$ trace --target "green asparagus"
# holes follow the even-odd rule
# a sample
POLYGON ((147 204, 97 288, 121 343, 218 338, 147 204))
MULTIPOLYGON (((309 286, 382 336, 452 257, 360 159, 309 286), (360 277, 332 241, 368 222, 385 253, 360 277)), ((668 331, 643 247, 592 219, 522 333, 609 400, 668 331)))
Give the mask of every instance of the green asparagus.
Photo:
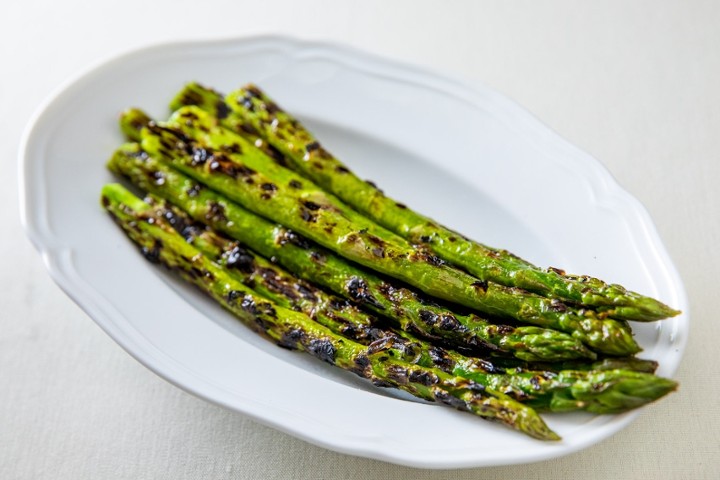
POLYGON ((330 249, 379 271, 391 274, 445 300, 453 300, 482 312, 569 333, 600 352, 615 355, 628 355, 638 351, 627 325, 607 317, 609 312, 599 315, 590 310, 573 308, 554 299, 548 299, 517 289, 480 281, 458 270, 449 267, 432 255, 397 241, 393 234, 383 231, 339 202, 291 172, 267 161, 266 157, 250 146, 242 144, 242 138, 217 125, 217 120, 197 108, 185 107, 174 114, 166 127, 151 122, 141 133, 143 147, 185 173, 194 177, 258 213, 301 231, 330 249), (272 175, 267 178, 261 170, 272 175), (238 148, 246 154, 237 154, 238 148), (616 345, 607 348, 608 342, 616 345))
MULTIPOLYGON (((294 273, 335 293, 363 305, 378 314, 398 321, 403 330, 415 331, 428 338, 444 340, 468 347, 483 347, 510 351, 520 358, 533 359, 590 356, 577 339, 551 330, 534 330, 535 327, 520 327, 510 330, 483 321, 475 315, 454 315, 426 300, 408 289, 393 284, 355 266, 328 251, 313 245, 295 233, 252 214, 212 190, 202 187, 195 181, 169 167, 141 150, 137 144, 129 144, 116 151, 108 165, 111 170, 124 176, 144 190, 166 199, 187 211, 194 219, 204 222, 249 246, 267 258, 273 258, 294 273)), ((621 355, 626 351, 634 352, 637 348, 627 348, 628 342, 616 342, 616 336, 607 336, 604 342, 596 341, 594 346, 621 355)))
POLYGON ((503 250, 491 248, 469 239, 441 225, 386 196, 373 184, 362 180, 328 151, 295 119, 255 86, 250 85, 228 95, 221 112, 214 106, 222 105, 222 96, 195 83, 190 83, 172 102, 173 109, 185 105, 197 105, 212 112, 221 114, 223 124, 236 132, 246 130, 249 122, 261 136, 289 159, 302 174, 378 223, 416 244, 427 245, 438 257, 463 268, 483 281, 492 281, 506 286, 522 288, 529 291, 606 311, 614 318, 641 321, 652 321, 680 313, 656 300, 627 290, 620 285, 608 284, 594 277, 569 275, 559 269, 551 268, 543 270, 503 250))
POLYGON ((105 208, 133 241, 137 243, 147 259, 163 264, 202 290, 250 327, 283 347, 305 351, 322 360, 368 379, 377 385, 399 388, 420 398, 445 404, 506 425, 538 439, 555 440, 560 439, 532 409, 502 394, 486 388, 475 382, 450 375, 438 369, 427 368, 398 360, 387 355, 382 347, 365 346, 341 337, 302 314, 276 305, 260 296, 247 286, 235 280, 188 243, 172 228, 150 216, 143 222, 130 213, 146 210, 150 207, 118 184, 103 187, 102 202, 105 208))
POLYGON ((196 223, 181 210, 174 206, 151 196, 149 202, 153 208, 135 215, 135 221, 141 221, 146 213, 152 213, 159 222, 165 220, 189 242, 208 258, 227 270, 230 276, 247 285, 251 285, 256 292, 283 307, 303 312, 335 333, 364 344, 383 338, 383 342, 376 342, 374 348, 380 346, 395 358, 425 367, 438 368, 450 374, 475 381, 542 410, 557 411, 584 410, 596 413, 617 413, 646 404, 659 398, 675 388, 675 382, 649 375, 615 368, 610 371, 564 371, 553 373, 547 371, 505 372, 483 359, 466 357, 456 352, 431 345, 414 337, 406 332, 396 332, 378 327, 376 321, 348 303, 333 297, 284 271, 253 252, 201 225, 196 223))

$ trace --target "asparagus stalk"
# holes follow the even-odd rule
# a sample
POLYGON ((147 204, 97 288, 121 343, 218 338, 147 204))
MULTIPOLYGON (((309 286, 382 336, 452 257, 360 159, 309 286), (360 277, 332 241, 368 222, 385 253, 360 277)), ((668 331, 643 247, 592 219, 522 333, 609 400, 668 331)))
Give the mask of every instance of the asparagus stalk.
POLYGON ((425 368, 395 359, 385 354, 383 349, 362 345, 339 336, 302 314, 279 306, 263 298, 248 287, 234 279, 189 244, 175 230, 150 216, 140 222, 132 212, 143 212, 150 207, 119 185, 108 185, 103 190, 101 203, 131 239, 138 244, 148 259, 163 264, 202 290, 250 327, 283 347, 307 352, 322 360, 368 379, 379 386, 390 386, 401 389, 420 398, 445 404, 503 424, 541 440, 558 440, 559 438, 532 409, 473 381, 451 376, 438 369, 425 368))
POLYGON ((314 187, 303 184, 297 175, 270 162, 250 146, 242 145, 242 138, 218 126, 216 120, 205 112, 193 107, 185 107, 174 114, 167 127, 151 123, 141 133, 143 148, 169 162, 176 168, 192 176, 256 212, 292 227, 297 227, 325 246, 363 264, 405 280, 428 293, 457 302, 488 314, 510 318, 543 327, 565 331, 599 351, 613 355, 628 355, 638 351, 627 325, 607 317, 608 312, 598 315, 590 310, 572 308, 554 299, 550 300, 518 289, 480 281, 441 262, 435 257, 406 244, 396 243, 392 235, 379 229, 332 197, 314 187), (619 348, 604 349, 609 337, 619 348), (261 169, 272 176, 264 176, 261 169), (198 154, 204 161, 197 162, 198 154), (236 150, 246 152, 241 156, 236 150))
MULTIPOLYGON (((676 387, 675 382, 644 373, 629 372, 614 368, 610 371, 562 371, 557 374, 545 371, 515 372, 504 372, 486 360, 466 357, 456 352, 433 346, 405 332, 396 332, 376 327, 377 322, 354 306, 304 282, 235 242, 195 222, 180 209, 151 196, 152 214, 160 221, 165 220, 189 242, 208 258, 227 270, 230 276, 247 285, 252 285, 256 292, 280 306, 304 313, 332 331, 352 340, 365 344, 383 337, 383 342, 375 342, 374 348, 381 347, 396 359, 426 367, 437 368, 449 374, 472 380, 543 410, 556 411, 584 410, 596 413, 617 413, 641 406, 663 396, 676 387)), ((136 214, 136 221, 142 221, 141 214, 136 214)))
POLYGON ((191 244, 210 260, 226 270, 229 275, 238 281, 252 287, 257 293, 283 307, 304 313, 315 321, 337 333, 360 343, 366 344, 388 335, 379 328, 377 319, 361 310, 358 306, 347 300, 327 293, 316 286, 292 275, 271 262, 248 249, 238 242, 219 234, 188 216, 185 212, 161 198, 150 195, 145 200, 152 209, 142 211, 142 215, 151 214, 167 222, 191 244))
POLYGON ((529 362, 521 361, 515 358, 495 356, 492 360, 493 367, 510 372, 521 372, 544 371, 558 373, 565 370, 588 371, 627 370, 642 373, 654 374, 658 367, 658 361, 643 359, 635 357, 607 357, 590 362, 583 360, 570 360, 558 362, 529 362))
POLYGON ((513 351, 518 358, 567 357, 588 355, 576 337, 584 336, 593 347, 617 355, 626 355, 638 350, 630 335, 621 336, 610 330, 594 336, 575 333, 572 337, 549 330, 533 330, 534 327, 520 327, 510 330, 485 322, 475 315, 455 315, 423 298, 409 289, 393 284, 355 266, 326 250, 313 245, 295 233, 253 214, 147 154, 136 144, 129 144, 117 150, 107 167, 124 176, 144 190, 159 196, 187 211, 194 219, 204 222, 247 245, 267 258, 273 258, 290 271, 337 294, 361 304, 376 313, 399 322, 402 329, 416 332, 428 338, 443 340, 468 347, 476 346, 513 351))
POLYGON ((250 143, 274 160, 277 164, 287 168, 294 169, 294 165, 278 150, 262 138, 257 130, 248 122, 243 121, 235 115, 231 120, 228 116, 232 113, 224 100, 223 96, 211 88, 201 87, 196 84, 198 88, 186 88, 173 100, 172 104, 178 104, 177 108, 171 108, 175 110, 185 105, 196 105, 209 112, 215 117, 219 119, 227 119, 232 121, 233 131, 242 136, 250 143))
MULTIPOLYGON (((652 321, 681 313, 656 300, 627 290, 620 285, 608 284, 596 278, 585 276, 568 275, 563 271, 555 268, 541 269, 504 250, 492 248, 466 238, 386 196, 374 184, 361 180, 345 165, 324 148, 310 132, 305 129, 299 121, 283 110, 256 86, 249 85, 227 96, 222 118, 223 125, 235 131, 242 131, 250 123, 263 138, 286 156, 298 171, 351 206, 383 226, 416 244, 424 244, 442 259, 463 268, 483 281, 490 281, 511 287, 517 287, 543 295, 612 312, 612 316, 619 319, 642 321, 652 321)), ((191 83, 173 100, 172 107, 177 108, 183 105, 196 105, 211 111, 210 106, 223 104, 220 95, 195 83, 191 83)))

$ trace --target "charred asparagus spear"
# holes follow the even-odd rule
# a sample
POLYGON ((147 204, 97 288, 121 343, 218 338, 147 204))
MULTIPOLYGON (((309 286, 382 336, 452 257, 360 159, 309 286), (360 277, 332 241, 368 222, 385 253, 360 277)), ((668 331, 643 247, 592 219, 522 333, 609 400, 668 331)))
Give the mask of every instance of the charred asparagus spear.
POLYGON ((197 183, 146 154, 135 144, 128 144, 117 151, 108 164, 111 170, 127 178, 142 189, 165 199, 187 211, 196 220, 206 223, 249 246, 267 258, 272 258, 306 280, 321 285, 337 294, 367 307, 379 314, 397 322, 403 330, 414 331, 426 337, 461 345, 467 348, 480 347, 509 352, 520 358, 533 361, 540 359, 552 360, 594 356, 576 339, 563 333, 531 326, 513 327, 490 324, 474 315, 456 315, 426 300, 409 290, 382 279, 353 265, 282 227, 267 221, 243 209, 209 189, 199 187, 197 183))
POLYGON ((405 332, 396 332, 378 327, 378 321, 359 311, 356 307, 304 282, 235 242, 195 222, 182 211, 169 203, 150 197, 151 210, 132 212, 136 222, 142 221, 144 216, 153 214, 159 223, 163 218, 189 242, 208 258, 227 270, 230 276, 247 285, 252 284, 255 291, 282 307, 303 312, 333 332, 364 344, 380 339, 385 340, 375 343, 376 348, 380 345, 395 358, 425 367, 437 368, 449 374, 472 380, 543 410, 556 411, 584 410, 596 413, 617 413, 641 406, 659 398, 675 388, 675 382, 644 373, 604 368, 600 371, 563 371, 552 373, 547 371, 505 372, 486 360, 464 356, 456 352, 433 346, 405 332))
MULTIPOLYGON (((226 106, 218 113, 224 124, 235 131, 247 129, 248 122, 270 144, 285 155, 302 174, 378 223, 416 244, 425 244, 439 257, 466 270, 484 281, 490 281, 512 287, 517 287, 543 295, 612 312, 614 318, 650 322, 680 313, 656 300, 627 290, 620 285, 608 284, 593 277, 568 275, 558 269, 550 268, 544 271, 506 251, 488 247, 456 233, 386 196, 372 184, 364 181, 351 172, 349 168, 325 149, 299 121, 283 110, 256 86, 249 85, 226 96, 226 106)), ((192 82, 172 102, 173 108, 191 104, 207 109, 212 105, 222 105, 222 98, 215 92, 192 82)))
POLYGON ((169 123, 163 126, 152 123, 141 131, 142 142, 145 149, 169 162, 176 168, 194 177, 258 213, 307 234, 313 239, 350 259, 408 282, 426 292, 447 300, 452 300, 488 314, 516 319, 523 322, 567 332, 604 353, 619 355, 631 354, 638 350, 627 325, 589 310, 574 309, 554 299, 550 300, 518 289, 511 289, 492 283, 486 283, 446 265, 433 256, 403 243, 391 234, 375 227, 353 211, 291 172, 271 163, 250 145, 244 144, 242 138, 218 126, 214 118, 194 107, 185 107, 174 114, 169 123), (604 350, 597 346, 613 335, 615 342, 625 343, 620 350, 604 350), (196 161, 199 154, 204 159, 200 162, 196 161))
POLYGON ((304 314, 280 307, 260 296, 248 287, 232 278, 222 269, 201 254, 170 227, 150 216, 139 222, 133 212, 140 212, 148 208, 146 204, 118 185, 108 185, 103 189, 102 202, 106 209, 132 240, 138 244, 148 259, 163 264, 202 290, 250 327, 283 347, 305 351, 322 360, 368 379, 380 386, 393 386, 425 400, 436 401, 499 422, 538 439, 555 440, 560 439, 532 409, 473 381, 451 376, 440 370, 421 367, 386 355, 382 345, 365 346, 342 337, 313 321, 304 314))

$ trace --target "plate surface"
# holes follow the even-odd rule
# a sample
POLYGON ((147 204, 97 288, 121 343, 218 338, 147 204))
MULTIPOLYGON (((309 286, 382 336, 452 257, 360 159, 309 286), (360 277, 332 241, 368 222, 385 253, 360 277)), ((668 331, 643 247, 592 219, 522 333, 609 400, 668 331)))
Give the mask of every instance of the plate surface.
POLYGON ((565 438, 560 443, 543 443, 454 410, 398 398, 305 355, 280 349, 257 337, 211 302, 144 260, 98 205, 101 185, 114 180, 103 165, 122 140, 117 124, 118 113, 129 106, 140 106, 159 119, 168 116, 167 104, 184 83, 193 79, 227 92, 250 80, 260 85, 285 107, 303 120, 329 148, 364 177, 373 179, 394 197, 486 244, 505 247, 540 265, 560 266, 569 271, 594 275, 661 299, 687 313, 663 322, 635 326, 644 357, 660 360, 659 375, 672 376, 677 367, 688 335, 688 306, 682 283, 644 207, 620 187, 597 161, 566 142, 513 102, 484 87, 473 87, 421 70, 342 47, 275 37, 161 45, 133 52, 93 68, 66 85, 47 102, 28 127, 21 150, 21 213, 26 230, 56 282, 120 345, 143 364, 172 383, 203 398, 241 412, 278 429, 333 450, 417 467, 452 468, 523 463, 561 456, 592 445, 627 426, 637 415, 544 415, 550 426, 565 438))

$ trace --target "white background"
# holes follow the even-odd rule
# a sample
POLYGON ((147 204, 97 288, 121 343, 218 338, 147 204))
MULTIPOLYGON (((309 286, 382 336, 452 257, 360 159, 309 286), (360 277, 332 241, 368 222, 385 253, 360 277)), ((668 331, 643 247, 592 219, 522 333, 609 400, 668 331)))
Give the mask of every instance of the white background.
POLYGON ((720 334, 717 311, 720 229, 720 3, 707 1, 506 2, 417 0, 208 2, 131 0, 98 2, 34 0, 4 3, 0 9, 0 373, 0 479, 40 479, 411 478, 599 478, 715 478, 720 472, 720 379, 716 352, 720 334), (520 103, 565 137, 599 159, 623 185, 647 206, 686 284, 691 304, 691 332, 686 355, 677 375, 681 390, 644 411, 629 428, 599 445, 568 457, 532 465, 447 472, 422 471, 336 454, 295 439, 186 394, 153 375, 121 350, 52 283, 19 224, 16 156, 21 132, 37 105, 63 81, 95 62, 156 41, 258 34, 275 33, 337 41, 497 89, 520 103))

